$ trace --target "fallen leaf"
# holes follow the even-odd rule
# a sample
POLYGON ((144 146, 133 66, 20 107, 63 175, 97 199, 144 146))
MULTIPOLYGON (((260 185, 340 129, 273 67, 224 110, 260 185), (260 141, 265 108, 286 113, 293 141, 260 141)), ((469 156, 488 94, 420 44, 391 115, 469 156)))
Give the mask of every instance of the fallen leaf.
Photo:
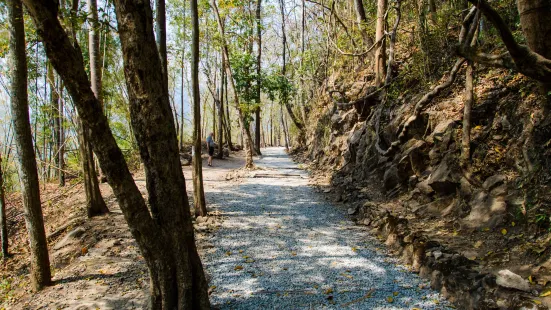
POLYGON ((540 297, 546 297, 551 295, 551 288, 549 288, 545 290, 540 294, 540 297))
POLYGON ((398 296, 399 294, 399 292, 393 292, 393 293, 394 296, 398 296))
POLYGON ((542 302, 538 300, 532 300, 535 304, 540 305, 542 304, 542 302))
POLYGON ((512 222, 511 225, 513 227, 517 224, 514 222, 512 222))
POLYGON ((474 247, 478 249, 479 248, 483 245, 483 241, 479 241, 481 240, 477 241, 474 245, 474 247))
POLYGON ((324 293, 325 294, 329 294, 333 293, 333 289, 331 288, 329 288, 325 290, 324 293))
POLYGON ((506 235, 507 233, 507 231, 504 227, 501 231, 502 235, 506 235))
POLYGON ((229 256, 233 253, 231 251, 227 251, 225 254, 228 256, 229 256))
POLYGON ((386 299, 388 303, 392 303, 394 300, 394 298, 390 296, 389 295, 386 299))
POLYGON ((234 270, 239 271, 237 270, 242 270, 243 268, 243 266, 239 265, 235 267, 234 270))

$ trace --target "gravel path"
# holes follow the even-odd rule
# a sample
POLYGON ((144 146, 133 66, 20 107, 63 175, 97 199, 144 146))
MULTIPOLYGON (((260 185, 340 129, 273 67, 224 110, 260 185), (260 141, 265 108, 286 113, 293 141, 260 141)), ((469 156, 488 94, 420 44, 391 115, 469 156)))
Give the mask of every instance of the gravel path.
POLYGON ((331 204, 308 186, 307 173, 298 169, 281 148, 263 149, 263 157, 255 164, 266 169, 253 172, 257 176, 246 178, 244 182, 218 193, 217 204, 225 220, 213 240, 214 250, 204 258, 205 269, 212 275, 211 300, 214 307, 225 309, 443 309, 449 304, 428 287, 427 283, 398 264, 396 260, 385 255, 383 245, 347 218, 346 211, 331 204))

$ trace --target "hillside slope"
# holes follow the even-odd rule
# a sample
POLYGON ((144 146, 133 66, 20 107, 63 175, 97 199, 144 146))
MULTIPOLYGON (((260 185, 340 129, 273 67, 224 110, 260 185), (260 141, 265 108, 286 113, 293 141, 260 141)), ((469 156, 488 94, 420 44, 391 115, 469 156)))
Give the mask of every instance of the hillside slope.
MULTIPOLYGON (((405 122, 412 116, 416 103, 435 85, 412 85, 408 88, 392 89, 373 107, 367 102, 344 108, 329 94, 337 90, 351 101, 369 92, 374 77, 368 66, 352 74, 336 72, 318 89, 308 123, 307 148, 298 150, 299 157, 316 174, 320 185, 334 187, 326 190, 336 202, 342 202, 359 224, 374 227, 383 239, 417 271, 431 279, 433 286, 446 292, 452 300, 468 308, 511 308, 527 300, 534 304, 551 304, 549 297, 536 298, 540 293, 544 296, 551 279, 550 221, 547 212, 551 200, 550 155, 551 120, 542 110, 543 100, 537 96, 537 85, 525 78, 500 70, 479 69, 471 120, 471 154, 469 170, 460 166, 465 70, 463 65, 454 84, 435 98, 411 125, 404 139, 395 152, 384 153, 397 138, 405 122), (517 281, 512 289, 501 282, 506 269, 513 273, 517 281)), ((436 86, 446 79, 446 72, 436 86)))

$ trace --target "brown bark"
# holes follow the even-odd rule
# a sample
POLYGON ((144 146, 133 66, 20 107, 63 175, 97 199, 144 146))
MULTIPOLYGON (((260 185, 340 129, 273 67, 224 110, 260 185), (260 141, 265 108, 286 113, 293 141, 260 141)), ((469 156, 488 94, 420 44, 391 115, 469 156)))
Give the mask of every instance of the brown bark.
POLYGON ((150 212, 128 169, 122 153, 118 147, 99 104, 92 91, 84 67, 83 58, 77 43, 72 44, 57 19, 57 4, 52 0, 24 0, 28 10, 45 45, 47 56, 63 79, 72 97, 84 127, 89 129, 91 144, 112 188, 131 231, 138 244, 150 271, 151 309, 210 309, 207 291, 207 284, 195 245, 193 229, 185 187, 185 182, 180 165, 177 139, 173 117, 168 98, 168 90, 162 84, 162 69, 154 39, 152 13, 148 1, 115 1, 116 12, 125 66, 125 75, 129 92, 132 125, 146 173, 146 185, 149 195, 150 212))
POLYGON ((10 91, 11 99, 10 107, 14 129, 14 135, 16 144, 21 191, 25 213, 25 221, 29 237, 31 270, 30 275, 33 288, 37 291, 51 284, 51 274, 48 250, 40 199, 39 181, 29 119, 27 85, 27 68, 25 34, 22 4, 20 0, 7 0, 8 8, 10 40, 9 44, 10 54, 11 87, 10 91))
MULTIPOLYGON (((547 0, 517 0, 517 6, 520 17, 520 23, 528 46, 531 50, 547 59, 551 59, 551 5, 551 1, 547 0)), ((542 83, 542 93, 548 97, 551 102, 551 94, 548 93, 551 91, 551 82, 542 83)))

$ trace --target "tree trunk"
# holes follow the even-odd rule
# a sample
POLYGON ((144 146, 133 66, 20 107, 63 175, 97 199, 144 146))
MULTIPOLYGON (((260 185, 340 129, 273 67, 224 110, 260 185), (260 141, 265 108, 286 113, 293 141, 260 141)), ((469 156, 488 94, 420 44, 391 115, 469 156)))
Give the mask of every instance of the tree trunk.
POLYGON ((24 0, 26 5, 45 46, 46 54, 64 81, 72 97, 84 127, 89 129, 91 144, 112 188, 131 231, 139 246, 149 269, 151 279, 150 292, 152 309, 210 309, 207 291, 208 287, 194 241, 194 235, 185 186, 185 180, 180 166, 177 137, 174 127, 174 121, 168 97, 168 89, 162 84, 162 70, 153 32, 152 12, 148 1, 132 1, 114 0, 115 5, 129 97, 131 123, 146 171, 146 186, 148 191, 150 210, 133 180, 123 155, 114 138, 105 116, 101 112, 101 106, 91 90, 78 43, 71 43, 57 19, 57 3, 53 0, 24 0))
POLYGON ((4 260, 8 258, 9 254, 8 248, 9 242, 8 243, 7 221, 6 216, 5 193, 5 189, 3 177, 2 162, 2 154, 0 154, 0 234, 2 250, 2 256, 4 260))
POLYGON ((88 217, 92 217, 108 213, 110 212, 102 197, 97 178, 93 157, 92 149, 89 143, 89 134, 78 119, 77 121, 78 125, 78 138, 80 146, 79 148, 81 157, 81 165, 83 173, 84 185, 87 201, 87 213, 88 217))
MULTIPOLYGON (((230 150, 234 150, 234 148, 232 142, 231 126, 230 115, 229 104, 228 83, 228 78, 226 74, 224 74, 224 79, 225 101, 225 121, 224 119, 226 134, 226 140, 228 144, 228 146, 230 150)), ((223 71, 224 70, 225 72, 225 68, 227 60, 224 63, 223 71)))
MULTIPOLYGON (((103 106, 102 79, 101 66, 100 39, 100 30, 101 26, 98 17, 97 0, 87 0, 88 12, 89 16, 88 17, 91 23, 89 31, 89 47, 90 69, 90 75, 92 90, 98 99, 102 108, 102 114, 103 112, 103 106)), ((93 152, 86 153, 91 157, 87 160, 91 162, 92 167, 95 171, 97 165, 95 163, 93 152)), ((101 167, 98 171, 100 176, 100 180, 105 180, 101 167)), ((86 177, 96 183, 97 183, 97 177, 94 179, 92 175, 86 177)), ((87 135, 84 135, 85 138, 84 143, 90 143, 87 139, 87 135)), ((89 145, 85 148, 92 150, 89 145)))
MULTIPOLYGON (((182 46, 183 46, 181 61, 181 99, 181 111, 180 132, 180 152, 184 152, 184 95, 184 91, 185 69, 184 65, 185 61, 185 34, 186 32, 185 23, 184 21, 183 34, 184 34, 183 38, 184 38, 182 46)), ((186 5, 187 1, 183 1, 183 18, 185 21, 186 13, 186 5)))
POLYGON ((375 54, 375 70, 376 74, 375 81, 375 86, 378 87, 382 86, 386 75, 386 42, 383 38, 385 34, 385 14, 387 10, 387 0, 377 0, 377 12, 376 35, 375 42, 379 42, 376 49, 375 54))
MULTIPOLYGON (((520 16, 520 21, 522 28, 528 47, 533 51, 548 59, 551 59, 551 40, 549 39, 551 36, 551 2, 548 0, 518 0, 517 5, 520 16)), ((543 94, 547 96, 548 102, 551 102, 551 83, 541 83, 541 89, 543 94)))
POLYGON ((283 130, 284 140, 285 150, 287 151, 289 150, 289 146, 287 133, 286 126, 284 118, 284 115, 283 110, 281 105, 280 108, 280 114, 281 126, 283 130))
POLYGON ((195 215, 198 216, 207 216, 207 212, 204 191, 202 169, 202 160, 201 155, 202 151, 201 142, 201 121, 200 100, 199 77, 199 31, 198 8, 197 0, 191 0, 192 41, 192 58, 191 62, 192 84, 193 106, 193 149, 194 147, 192 160, 193 168, 194 199, 195 215))
POLYGON ((227 76, 230 82, 231 87, 234 94, 234 105, 238 112, 238 117, 240 124, 241 131, 244 139, 241 141, 243 142, 246 156, 245 168, 254 168, 253 157, 253 147, 252 138, 249 130, 245 126, 245 117, 243 112, 240 107, 239 102, 239 97, 236 88, 231 67, 228 59, 230 59, 223 25, 215 0, 211 0, 211 4, 214 10, 217 20, 219 32, 221 36, 222 42, 222 49, 225 57, 228 61, 226 61, 226 68, 227 76))
POLYGON ((163 82, 168 86, 168 75, 167 56, 166 33, 166 17, 165 0, 156 0, 156 29, 157 47, 159 55, 161 61, 161 65, 163 73, 163 82))
MULTIPOLYGON (((108 213, 109 211, 101 195, 92 148, 89 141, 89 132, 84 128, 79 128, 79 140, 85 190, 87 201, 87 213, 89 217, 95 216, 108 213)), ((103 112, 103 105, 100 52, 99 51, 99 25, 96 0, 87 0, 89 15, 91 22, 89 33, 90 74, 91 88, 101 107, 103 112)))
MULTIPOLYGON (((53 148, 49 151, 53 152, 54 159, 54 163, 53 175, 55 176, 59 175, 59 157, 57 156, 60 149, 60 128, 59 103, 59 94, 56 85, 56 80, 54 75, 54 71, 51 65, 48 65, 48 69, 47 73, 48 77, 48 81, 50 92, 50 105, 51 116, 53 131, 53 148)), ((51 161, 50 164, 51 167, 51 161)))
POLYGON ((262 45, 262 36, 261 31, 262 25, 261 14, 262 0, 257 0, 256 15, 256 21, 257 43, 257 59, 256 76, 257 80, 256 91, 256 97, 255 122, 255 148, 258 154, 261 155, 260 135, 261 127, 261 110, 260 106, 261 102, 261 67, 262 45))
MULTIPOLYGON (((297 117, 294 113, 287 93, 284 93, 281 97, 282 101, 281 104, 285 106, 288 113, 299 132, 298 141, 302 145, 305 139, 304 132, 304 125, 297 117)), ((285 5, 284 0, 280 0, 280 4, 282 24, 281 23, 282 31, 282 69, 281 73, 284 78, 286 77, 286 48, 287 42, 286 44, 285 17, 285 5)))
MULTIPOLYGON (((369 35, 367 31, 367 25, 368 23, 363 3, 363 0, 354 0, 355 8, 356 12, 357 22, 359 25, 360 30, 364 44, 367 47, 371 46, 374 43, 372 39, 369 35)), ((373 53, 371 52, 367 54, 370 59, 374 58, 373 57, 373 53)))
POLYGON ((9 44, 10 56, 10 70, 12 75, 10 92, 11 98, 11 114, 14 127, 14 135, 16 144, 20 182, 25 214, 25 221, 29 236, 31 269, 30 275, 33 288, 39 290, 51 284, 51 275, 48 248, 45 232, 40 197, 39 182, 30 126, 27 87, 27 68, 25 34, 22 4, 20 0, 7 0, 8 8, 10 40, 9 44))
POLYGON ((218 104, 218 150, 217 159, 223 159, 223 142, 224 130, 223 126, 224 116, 224 80, 225 76, 224 69, 224 61, 225 63, 224 57, 222 52, 221 60, 220 81, 219 93, 218 104))
POLYGON ((60 78, 60 85, 59 89, 60 97, 58 108, 58 113, 59 117, 58 120, 59 136, 58 146, 57 161, 59 169, 58 178, 59 185, 62 187, 65 186, 65 162, 64 158, 65 150, 65 136, 63 124, 64 114, 64 102, 62 94, 63 92, 63 84, 60 78))
POLYGON ((182 54, 181 65, 181 86, 180 103, 181 115, 180 126, 179 135, 180 141, 180 147, 179 145, 180 152, 184 152, 184 77, 185 73, 184 68, 184 54, 182 54))

